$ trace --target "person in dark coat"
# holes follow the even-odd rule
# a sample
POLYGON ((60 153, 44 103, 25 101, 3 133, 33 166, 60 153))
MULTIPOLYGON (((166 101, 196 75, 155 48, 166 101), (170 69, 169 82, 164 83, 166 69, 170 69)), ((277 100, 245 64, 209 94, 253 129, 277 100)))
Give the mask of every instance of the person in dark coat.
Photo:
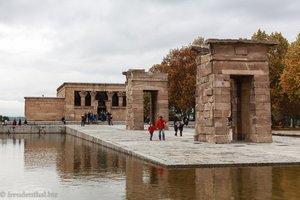
POLYGON ((13 121, 13 124, 11 125, 16 126, 17 124, 17 122, 15 118, 13 121))
POLYGON ((81 118, 81 126, 84 126, 85 124, 86 119, 85 115, 82 115, 81 118))
POLYGON ((185 125, 183 121, 180 121, 179 127, 180 135, 181 136, 182 136, 183 130, 184 125, 185 125))
POLYGON ((61 122, 62 120, 63 124, 67 124, 66 123, 65 117, 62 117, 61 122))
POLYGON ((184 117, 183 120, 184 125, 188 126, 189 121, 188 117, 184 117))
POLYGON ((175 136, 177 136, 178 129, 179 127, 178 128, 178 123, 177 121, 174 125, 175 136))
POLYGON ((174 116, 174 121, 173 122, 174 126, 175 136, 177 136, 178 128, 178 123, 177 118, 178 117, 174 116))
POLYGON ((107 113, 107 117, 108 125, 113 125, 112 118, 112 114, 108 112, 107 113))

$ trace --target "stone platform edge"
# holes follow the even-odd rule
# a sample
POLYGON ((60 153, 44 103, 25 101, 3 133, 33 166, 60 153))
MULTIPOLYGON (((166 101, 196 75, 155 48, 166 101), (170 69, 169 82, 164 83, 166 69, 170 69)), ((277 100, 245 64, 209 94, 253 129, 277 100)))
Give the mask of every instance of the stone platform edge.
POLYGON ((300 165, 300 162, 275 162, 269 163, 271 162, 255 163, 224 163, 192 164, 169 164, 158 161, 154 158, 153 157, 152 159, 150 155, 144 155, 140 153, 135 152, 130 149, 128 149, 113 142, 105 141, 101 139, 87 134, 78 130, 71 128, 67 126, 66 129, 66 134, 83 139, 90 142, 101 145, 105 147, 121 153, 123 153, 132 157, 143 161, 149 163, 162 167, 171 169, 178 168, 209 168, 232 167, 249 167, 272 166, 289 166, 300 165))
POLYGON ((162 163, 154 159, 150 159, 150 156, 146 156, 142 154, 134 152, 131 150, 124 147, 122 147, 115 143, 107 141, 102 140, 98 138, 94 137, 75 129, 73 129, 67 126, 66 129, 66 134, 83 139, 84 140, 97 144, 101 145, 105 147, 125 154, 141 160, 144 161, 160 166, 167 167, 165 168, 172 167, 176 167, 178 166, 171 165, 167 165, 164 163, 162 163))
POLYGON ((0 134, 65 134, 66 130, 66 127, 63 125, 38 125, 32 124, 34 125, 15 125, 17 126, 10 125, 0 126, 0 134))

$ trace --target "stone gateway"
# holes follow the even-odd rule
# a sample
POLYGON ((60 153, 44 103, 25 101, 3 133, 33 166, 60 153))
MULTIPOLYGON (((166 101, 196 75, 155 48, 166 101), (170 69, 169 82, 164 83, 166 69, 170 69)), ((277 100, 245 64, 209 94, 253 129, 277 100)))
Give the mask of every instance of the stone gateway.
POLYGON ((192 46, 199 54, 196 59, 197 67, 196 94, 196 120, 195 141, 200 141, 214 143, 229 143, 233 141, 260 142, 272 142, 271 125, 271 111, 269 81, 269 70, 267 58, 267 48, 277 44, 273 42, 245 40, 226 40, 210 39, 206 41, 207 47, 192 46))
POLYGON ((144 130, 144 93, 146 92, 150 93, 150 122, 155 123, 156 119, 160 116, 162 116, 166 119, 168 119, 168 75, 163 73, 157 73, 145 72, 145 70, 138 70, 134 69, 123 73, 126 77, 126 91, 128 103, 126 111, 126 129, 133 130, 144 130))

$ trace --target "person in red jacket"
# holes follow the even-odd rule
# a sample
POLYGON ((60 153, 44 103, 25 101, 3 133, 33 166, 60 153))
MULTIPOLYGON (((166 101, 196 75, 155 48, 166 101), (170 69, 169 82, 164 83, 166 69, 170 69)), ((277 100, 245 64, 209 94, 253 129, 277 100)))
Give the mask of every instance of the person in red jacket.
POLYGON ((156 128, 158 129, 159 133, 159 140, 163 139, 164 141, 165 139, 165 137, 164 130, 166 122, 161 115, 158 120, 156 122, 156 128))
POLYGON ((148 126, 148 131, 150 135, 150 141, 152 141, 153 134, 156 128, 154 127, 152 123, 151 122, 149 128, 148 126))

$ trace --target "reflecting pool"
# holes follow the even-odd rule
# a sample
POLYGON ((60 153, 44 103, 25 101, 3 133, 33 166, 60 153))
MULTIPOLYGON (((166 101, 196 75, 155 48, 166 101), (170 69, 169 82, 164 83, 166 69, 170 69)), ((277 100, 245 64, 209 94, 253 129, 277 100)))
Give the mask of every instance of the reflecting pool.
POLYGON ((217 168, 167 169, 152 165, 92 143, 71 136, 60 134, 29 134, 27 135, 0 135, 0 199, 89 199, 184 199, 188 200, 195 199, 233 199, 299 199, 300 193, 300 166, 286 167, 267 167, 217 168))

